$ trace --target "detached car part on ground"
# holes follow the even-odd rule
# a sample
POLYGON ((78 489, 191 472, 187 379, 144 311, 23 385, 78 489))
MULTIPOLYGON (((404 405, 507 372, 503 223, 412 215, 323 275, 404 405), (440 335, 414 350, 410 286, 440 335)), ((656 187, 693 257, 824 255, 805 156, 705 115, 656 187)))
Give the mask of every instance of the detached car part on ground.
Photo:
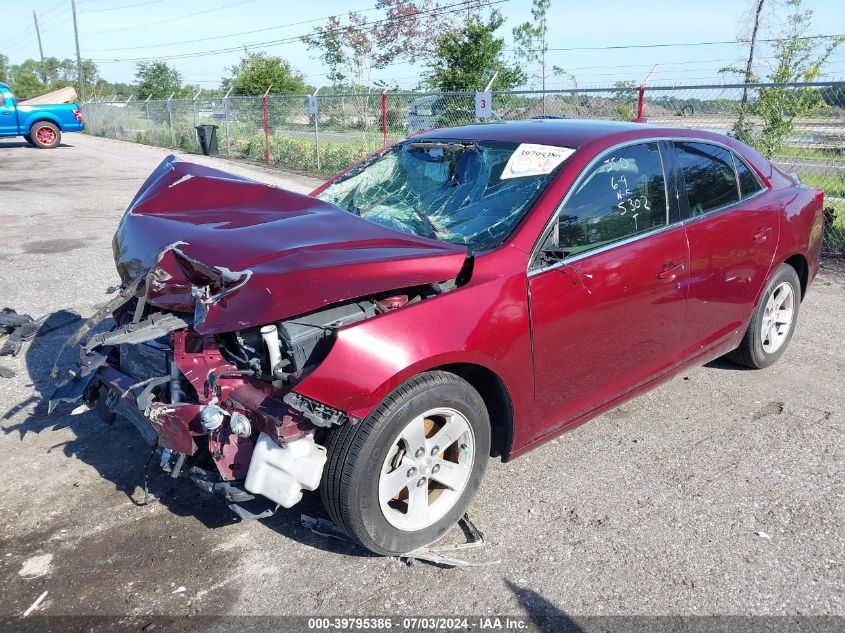
POLYGON ((55 393, 51 404, 83 398, 101 411, 125 413, 162 450, 162 466, 224 496, 242 517, 262 515, 248 504, 263 499, 290 508, 306 490, 320 489, 326 509, 336 524, 362 545, 381 554, 406 553, 436 541, 461 517, 480 483, 489 455, 508 460, 684 370, 725 354, 750 367, 766 367, 782 355, 794 330, 801 299, 817 271, 822 228, 822 194, 785 175, 744 145, 720 135, 631 124, 543 120, 435 130, 387 148, 306 197, 168 157, 145 182, 119 225, 113 244, 122 290, 69 341, 84 341, 80 366, 55 393), (113 330, 89 335, 91 328, 112 313, 113 330))

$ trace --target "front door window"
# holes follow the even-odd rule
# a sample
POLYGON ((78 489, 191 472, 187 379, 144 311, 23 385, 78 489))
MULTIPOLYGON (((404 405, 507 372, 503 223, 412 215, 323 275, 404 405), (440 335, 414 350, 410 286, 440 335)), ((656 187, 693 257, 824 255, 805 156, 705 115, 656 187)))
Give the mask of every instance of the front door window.
POLYGON ((557 227, 557 242, 560 248, 570 254, 579 253, 665 226, 668 222, 664 175, 658 144, 654 142, 634 145, 617 150, 600 161, 581 181, 562 209, 557 227))

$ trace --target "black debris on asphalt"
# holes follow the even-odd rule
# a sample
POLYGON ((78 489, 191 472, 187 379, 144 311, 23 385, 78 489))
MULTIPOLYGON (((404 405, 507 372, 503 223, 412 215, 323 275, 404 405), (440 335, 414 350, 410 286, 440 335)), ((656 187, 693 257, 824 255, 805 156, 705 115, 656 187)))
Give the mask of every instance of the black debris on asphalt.
MULTIPOLYGON (((8 307, 0 309, 0 356, 16 356, 20 351, 24 343, 66 326, 77 321, 81 318, 78 313, 67 310, 58 310, 39 319, 33 319, 29 314, 20 314, 13 309, 8 307)), ((0 365, 0 378, 12 378, 17 374, 13 369, 0 365)))

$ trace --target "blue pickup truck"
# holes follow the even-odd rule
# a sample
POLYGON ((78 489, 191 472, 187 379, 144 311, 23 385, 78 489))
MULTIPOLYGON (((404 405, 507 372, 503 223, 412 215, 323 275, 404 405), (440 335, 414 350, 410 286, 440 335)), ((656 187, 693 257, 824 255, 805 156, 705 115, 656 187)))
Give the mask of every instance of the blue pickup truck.
POLYGON ((84 127, 81 111, 77 104, 37 105, 18 105, 8 85, 0 82, 0 137, 10 137, 21 136, 33 146, 41 148, 52 148, 60 145, 62 132, 81 131, 84 127))

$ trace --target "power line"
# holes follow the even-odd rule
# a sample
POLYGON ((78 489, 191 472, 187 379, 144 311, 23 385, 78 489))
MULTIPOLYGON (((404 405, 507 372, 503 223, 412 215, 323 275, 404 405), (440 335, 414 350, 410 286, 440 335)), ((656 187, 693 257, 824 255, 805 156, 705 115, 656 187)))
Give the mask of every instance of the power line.
MULTIPOLYGON (((549 48, 548 51, 565 51, 608 50, 632 49, 653 48, 675 47, 698 46, 721 45, 731 44, 740 45, 744 43, 734 40, 718 41, 683 43, 666 43, 623 45, 616 45, 596 47, 578 47, 556 48, 549 48)), ((845 37, 845 34, 838 34, 834 35, 821 35, 807 36, 796 38, 802 40, 825 39, 845 37)), ((783 41, 783 37, 757 40, 763 42, 776 42, 783 41)), ((515 49, 506 49, 510 51, 515 49)))
POLYGON ((98 13, 126 9, 154 4, 157 4, 168 0, 144 0, 146 1, 114 7, 98 8, 93 8, 78 12, 81 14, 84 13, 98 13))
POLYGON ((139 24, 135 24, 124 27, 86 33, 87 36, 117 32, 150 26, 164 23, 168 23, 196 16, 203 15, 221 10, 232 8, 257 1, 255 0, 241 0, 240 2, 230 3, 197 12, 139 24))
MULTIPOLYGON (((231 47, 194 52, 133 58, 101 59, 91 60, 97 63, 115 63, 170 59, 179 59, 208 56, 238 51, 247 48, 272 46, 297 42, 301 41, 302 35, 297 35, 275 40, 247 44, 231 47)), ((384 23, 398 22, 429 13, 438 12, 446 14, 467 11, 464 1, 406 14, 393 18, 385 18, 364 23, 355 26, 362 27, 373 26, 384 23), (449 10, 452 6, 459 8, 449 10)), ((508 2, 511 0, 493 0, 486 6, 492 6, 508 2)), ((339 27, 335 29, 327 29, 326 32, 342 32, 346 27, 339 27)))
MULTIPOLYGON (((324 21, 333 17, 338 17, 335 15, 331 15, 323 17, 280 25, 255 29, 229 34, 212 37, 205 37, 196 39, 146 45, 99 49, 88 49, 88 52, 106 52, 126 50, 135 50, 147 48, 157 48, 165 46, 171 46, 215 40, 237 37, 245 35, 292 27, 307 24, 324 21)), ((378 7, 372 7, 365 9, 355 10, 356 13, 364 13, 378 10, 378 7)))
POLYGON ((70 15, 59 22, 55 22, 46 26, 41 29, 43 33, 44 32, 53 30, 60 26, 62 26, 72 21, 72 16, 70 15))
POLYGON ((3 43, 5 50, 9 50, 7 47, 15 48, 26 42, 28 44, 34 32, 34 28, 33 25, 29 25, 23 30, 19 32, 8 40, 3 43))
POLYGON ((68 9, 68 4, 67 0, 61 0, 60 2, 48 9, 42 12, 41 13, 42 18, 59 8, 63 8, 66 12, 68 9))
POLYGON ((51 27, 64 22, 67 18, 62 19, 62 16, 69 16, 71 12, 69 2, 61 4, 65 5, 62 11, 49 16, 44 19, 46 15, 45 13, 40 14, 42 21, 42 25, 51 26, 51 27))

